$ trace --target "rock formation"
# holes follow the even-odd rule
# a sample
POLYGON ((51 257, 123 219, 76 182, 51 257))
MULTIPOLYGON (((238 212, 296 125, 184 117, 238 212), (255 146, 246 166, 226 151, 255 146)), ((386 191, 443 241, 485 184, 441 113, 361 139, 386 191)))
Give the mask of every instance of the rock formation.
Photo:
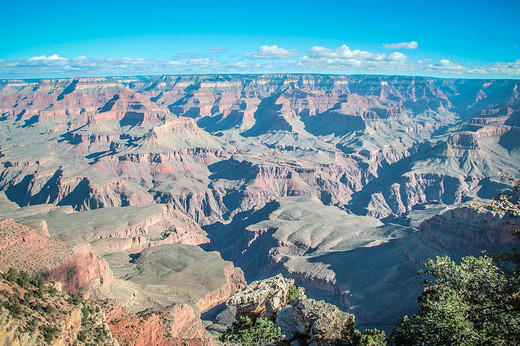
POLYGON ((497 178, 498 171, 515 174, 520 168, 520 107, 519 80, 472 80, 390 76, 265 75, 196 75, 192 76, 123 77, 14 81, 0 81, 0 217, 29 225, 33 230, 7 248, 27 246, 31 254, 46 255, 53 264, 32 263, 32 258, 17 258, 64 283, 65 289, 91 291, 95 298, 119 301, 128 314, 126 325, 149 342, 160 342, 160 327, 164 336, 171 323, 160 319, 177 310, 182 317, 188 307, 193 310, 193 329, 199 330, 198 315, 224 301, 244 284, 242 273, 228 261, 242 267, 249 281, 284 273, 306 287, 308 296, 324 298, 357 315, 360 325, 388 329, 403 315, 414 311, 419 288, 414 275, 427 256, 446 254, 456 256, 501 249, 515 243, 487 216, 456 208, 473 199, 492 198, 507 186, 497 178), (175 282, 193 274, 197 278, 180 293, 172 291, 175 282), (133 321, 142 321, 150 327, 139 329, 133 321), (159 308, 153 316, 143 316, 142 312, 159 308), (106 262, 115 279, 106 278, 106 262))
POLYGON ((112 307, 108 308, 110 312, 107 316, 107 321, 114 336, 121 345, 143 346, 148 345, 212 345, 212 338, 207 334, 200 318, 189 305, 183 304, 174 306, 170 309, 152 309, 136 314, 129 314, 127 310, 121 307, 117 308, 112 307))
POLYGON ((290 305, 283 308, 276 316, 275 326, 280 327, 288 340, 300 340, 301 344, 316 345, 328 345, 342 337, 341 333, 345 326, 349 322, 355 323, 355 317, 342 311, 335 306, 322 301, 307 298, 305 295, 301 295, 290 305))
POLYGON ((294 280, 290 279, 286 279, 280 274, 271 278, 253 282, 244 289, 236 293, 227 300, 226 305, 236 306, 238 315, 245 315, 249 314, 272 319, 276 316, 276 313, 289 303, 290 289, 294 284, 294 280))
POLYGON ((280 272, 294 280, 298 286, 304 286, 309 296, 315 298, 325 298, 350 313, 354 314, 360 327, 378 328, 390 331, 404 315, 415 310, 421 287, 416 275, 427 259, 440 255, 449 255, 456 259, 466 255, 480 255, 482 250, 494 254, 502 252, 513 246, 518 246, 509 231, 519 227, 518 220, 510 220, 506 217, 498 217, 489 212, 480 212, 468 207, 452 208, 427 208, 415 211, 417 228, 382 222, 372 217, 351 215, 331 206, 325 206, 315 197, 285 197, 238 219, 233 223, 207 228, 212 246, 222 252, 224 258, 231 259, 244 270, 248 280, 257 280, 280 272), (231 244, 225 240, 235 234, 236 240, 231 244))
POLYGON ((517 153, 510 138, 518 129, 518 81, 491 81, 441 80, 419 77, 264 75, 260 76, 200 76, 55 80, 1 82, 0 107, 3 123, 12 135, 0 138, 4 170, 0 178, 0 189, 21 206, 44 203, 71 205, 77 210, 168 203, 200 224, 228 221, 239 212, 249 210, 256 205, 288 195, 314 195, 325 203, 382 218, 401 216, 416 205, 436 201, 453 204, 478 195, 490 197, 494 183, 485 179, 496 175, 496 169, 512 172, 519 168, 517 153), (502 146, 509 151, 498 151, 502 146))
POLYGON ((92 299, 103 302, 109 300, 114 303, 104 305, 110 327, 121 344, 155 344, 210 343, 211 339, 200 320, 200 314, 222 303, 238 289, 244 287, 245 283, 242 271, 228 262, 223 261, 217 253, 207 253, 194 245, 181 245, 176 242, 200 244, 209 241, 198 225, 178 212, 159 205, 99 209, 77 213, 70 208, 45 205, 30 206, 21 208, 8 202, 4 196, 0 201, 2 208, 0 215, 8 214, 23 222, 35 225, 36 230, 9 219, 0 222, 4 243, 0 246, 3 250, 1 262, 3 271, 12 266, 35 273, 40 273, 53 280, 60 281, 68 291, 80 290, 92 299), (92 252, 90 243, 105 258, 100 258, 92 252), (157 272, 159 262, 163 265, 164 272, 157 272), (98 262, 104 271, 98 273, 98 262), (49 239, 50 235, 59 239, 49 239))
MULTIPOLYGON (((244 289, 234 294, 226 303, 228 309, 220 315, 233 311, 236 317, 245 316, 262 317, 275 321, 275 326, 280 327, 287 343, 292 341, 307 345, 325 345, 333 343, 342 337, 341 333, 348 321, 354 322, 354 316, 344 312, 331 304, 307 298, 303 288, 295 289, 294 280, 284 278, 281 274, 273 277, 251 283, 244 289), (290 298, 292 286, 296 295, 290 298)), ((232 320, 227 323, 231 324, 232 320)))

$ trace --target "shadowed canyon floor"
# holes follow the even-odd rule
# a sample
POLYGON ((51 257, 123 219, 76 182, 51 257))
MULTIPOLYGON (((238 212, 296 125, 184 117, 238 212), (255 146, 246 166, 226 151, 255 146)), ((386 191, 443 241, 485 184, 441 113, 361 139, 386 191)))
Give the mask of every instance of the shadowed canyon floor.
MULTIPOLYGON (((305 287, 310 297, 326 299, 355 314, 360 327, 392 328, 403 315, 414 312, 421 287, 414 275, 428 257, 446 254, 456 257, 488 251, 497 252, 514 245, 505 219, 467 208, 468 201, 491 198, 507 187, 497 173, 516 174, 520 168, 520 81, 511 80, 468 80, 383 76, 271 75, 202 75, 190 76, 83 78, 76 79, 0 81, 0 219, 11 219, 15 229, 30 228, 32 250, 58 245, 64 255, 52 263, 62 263, 76 251, 90 253, 105 274, 82 275, 81 287, 96 298, 119 302, 112 309, 133 315, 163 308, 162 326, 180 339, 193 335, 201 341, 206 337, 199 315, 223 302, 248 281, 283 273, 305 287), (163 312, 180 311, 188 322, 183 330, 181 322, 163 312), (105 275, 111 277, 100 284, 86 283, 105 275)), ((117 323, 130 325, 144 314, 117 323)))

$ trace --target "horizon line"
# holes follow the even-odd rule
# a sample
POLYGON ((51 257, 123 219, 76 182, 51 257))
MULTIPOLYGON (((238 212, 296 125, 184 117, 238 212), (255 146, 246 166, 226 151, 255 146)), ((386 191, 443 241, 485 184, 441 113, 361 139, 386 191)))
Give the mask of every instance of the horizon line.
POLYGON ((233 73, 225 72, 223 73, 196 73, 174 74, 159 74, 117 75, 76 76, 64 77, 39 77, 17 78, 6 78, 0 77, 0 81, 12 82, 13 81, 31 81, 54 80, 84 79, 95 78, 103 78, 107 79, 112 78, 139 78, 162 77, 202 76, 259 76, 272 76, 276 75, 289 76, 324 76, 347 77, 372 76, 381 77, 394 77, 417 78, 444 80, 505 80, 520 81, 520 78, 496 77, 455 77, 447 76, 439 77, 431 75, 417 75, 377 73, 365 73, 343 74, 312 72, 313 73, 301 72, 278 72, 260 73, 256 72, 250 73, 233 73))

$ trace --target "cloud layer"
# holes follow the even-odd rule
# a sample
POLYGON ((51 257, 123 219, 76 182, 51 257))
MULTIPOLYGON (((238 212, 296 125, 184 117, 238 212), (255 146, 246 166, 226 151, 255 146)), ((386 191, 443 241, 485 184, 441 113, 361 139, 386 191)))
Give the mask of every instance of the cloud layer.
POLYGON ((383 43, 382 48, 389 49, 416 49, 418 48, 418 44, 416 41, 412 41, 410 42, 405 42, 389 44, 384 44, 383 43))
MULTIPOLYGON (((44 55, 22 59, 0 60, 0 78, 6 79, 27 78, 40 78, 96 76, 170 74, 223 73, 342 73, 349 74, 358 73, 422 75, 456 77, 501 78, 520 78, 520 59, 512 62, 500 62, 479 66, 464 65, 445 59, 434 61, 428 59, 414 60, 402 53, 395 51, 390 53, 372 52, 364 50, 352 49, 346 45, 335 48, 316 46, 309 49, 303 54, 297 50, 265 45, 260 47, 256 52, 241 54, 229 52, 225 47, 216 47, 205 53, 185 53, 177 55, 168 60, 158 60, 133 58, 83 57, 66 58, 53 54, 48 56, 44 55)), ((400 45, 417 43, 413 41, 408 43, 399 43, 394 45, 400 45)))
POLYGON ((253 53, 245 53, 245 57, 249 58, 260 59, 282 59, 294 57, 298 57, 302 54, 297 50, 293 49, 289 50, 288 49, 280 48, 276 45, 269 46, 265 45, 260 47, 259 47, 258 51, 253 53))

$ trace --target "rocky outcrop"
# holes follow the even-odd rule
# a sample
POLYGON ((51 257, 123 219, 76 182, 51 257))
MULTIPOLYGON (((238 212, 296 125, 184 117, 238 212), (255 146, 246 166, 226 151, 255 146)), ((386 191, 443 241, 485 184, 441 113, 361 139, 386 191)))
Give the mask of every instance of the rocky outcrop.
POLYGON ((197 301, 196 306, 199 311, 205 312, 218 305, 225 302, 228 298, 236 292, 244 287, 246 283, 244 277, 244 275, 241 269, 236 267, 230 262, 224 270, 224 275, 226 279, 226 283, 219 288, 208 293, 201 299, 197 301))
POLYGON ((244 270, 247 279, 256 280, 280 273, 295 280, 297 286, 304 286, 309 297, 320 299, 326 297, 327 302, 335 304, 345 311, 356 315, 357 321, 362 328, 377 328, 390 331, 405 314, 413 313, 417 307, 417 297, 420 293, 420 282, 415 276, 427 259, 442 255, 448 255, 457 260, 464 255, 480 255, 483 250, 491 254, 500 253, 513 246, 519 246, 508 231, 519 227, 517 220, 511 220, 488 213, 480 213, 470 208, 458 208, 445 212, 448 206, 440 204, 428 206, 415 210, 413 215, 421 215, 422 225, 419 220, 411 227, 382 222, 372 217, 352 215, 333 207, 323 205, 317 198, 307 197, 286 197, 266 205, 229 224, 207 229, 211 240, 210 245, 222 252, 223 257, 231 259, 244 270), (232 234, 236 240, 231 244, 227 241, 232 234), (401 304, 395 305, 397 299, 401 304))
POLYGON ((88 244, 76 249, 73 255, 67 258, 61 263, 53 267, 49 267, 42 272, 43 276, 51 280, 61 282, 65 290, 69 292, 74 292, 88 284, 90 289, 95 287, 99 288, 110 283, 112 277, 112 273, 107 263, 96 254, 92 252, 90 245, 88 244), (96 279, 96 283, 91 282, 96 279))
POLYGON ((96 298, 112 302, 105 307, 108 319, 114 334, 120 340, 126 340, 123 344, 134 345, 152 344, 167 345, 185 341, 189 344, 208 344, 210 339, 200 318, 202 313, 224 302, 239 289, 246 287, 242 271, 231 263, 223 260, 217 252, 206 252, 198 247, 180 244, 164 244, 142 250, 135 259, 118 252, 105 255, 110 266, 114 268, 114 280, 112 285, 101 291, 96 298))
POLYGON ((284 278, 281 274, 274 277, 251 283, 244 289, 236 293, 227 300, 226 304, 237 307, 237 315, 253 315, 273 319, 278 311, 282 309, 289 302, 290 290, 294 285, 294 280, 284 278))
MULTIPOLYGON (((217 319, 217 323, 231 324, 233 318, 222 316, 234 312, 237 317, 243 316, 262 317, 275 321, 275 326, 280 327, 285 337, 286 342, 297 342, 308 345, 328 345, 342 338, 341 333, 347 322, 355 323, 353 315, 343 312, 334 305, 308 298, 303 288, 295 289, 294 280, 284 278, 281 274, 277 276, 251 283, 245 289, 234 294, 226 303, 228 309, 221 313, 217 319)), ((222 326, 218 325, 211 330, 221 330, 222 326)))
POLYGON ((275 326, 280 327, 287 340, 300 340, 301 343, 308 345, 329 345, 342 338, 342 331, 348 323, 355 324, 355 319, 354 315, 343 312, 334 305, 308 298, 304 295, 300 295, 291 305, 284 307, 276 316, 275 326))
POLYGON ((78 243, 90 242, 97 254, 102 255, 113 252, 131 250, 138 253, 145 248, 166 244, 179 243, 193 245, 200 245, 209 241, 204 231, 191 218, 179 211, 173 209, 171 205, 153 205, 142 207, 131 207, 105 208, 82 212, 74 212, 70 206, 64 207, 58 207, 43 204, 38 206, 22 207, 14 206, 10 208, 0 209, 0 219, 4 216, 12 217, 16 220, 32 226, 42 234, 50 237, 69 242, 78 243))

